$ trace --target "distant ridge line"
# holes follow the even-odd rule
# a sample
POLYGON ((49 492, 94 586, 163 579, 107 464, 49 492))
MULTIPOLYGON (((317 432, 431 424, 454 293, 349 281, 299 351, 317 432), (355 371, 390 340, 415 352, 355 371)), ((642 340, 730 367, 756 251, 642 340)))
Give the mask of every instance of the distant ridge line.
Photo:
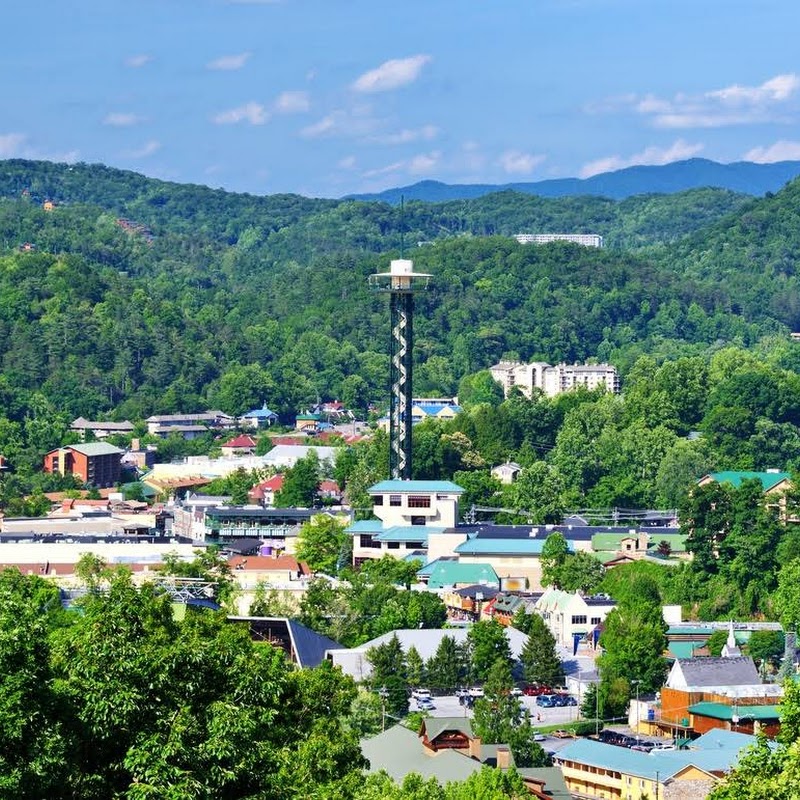
POLYGON ((549 198, 586 195, 599 196, 617 200, 644 194, 670 194, 700 188, 719 188, 750 195, 759 196, 780 190, 786 183, 800 175, 800 161, 786 161, 764 164, 743 161, 726 164, 698 158, 656 166, 634 166, 585 178, 569 178, 501 184, 449 184, 432 180, 421 181, 412 185, 389 189, 382 192, 350 194, 341 199, 387 202, 392 205, 398 205, 402 196, 407 201, 437 202, 474 199, 495 192, 512 191, 549 198))

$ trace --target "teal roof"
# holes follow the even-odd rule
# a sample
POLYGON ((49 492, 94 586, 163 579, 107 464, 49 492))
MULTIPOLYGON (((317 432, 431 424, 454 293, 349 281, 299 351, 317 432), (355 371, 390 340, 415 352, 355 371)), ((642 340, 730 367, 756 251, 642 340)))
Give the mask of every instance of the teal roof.
POLYGON ((766 472, 744 471, 722 471, 708 474, 712 479, 719 483, 728 483, 738 488, 743 481, 756 479, 760 481, 765 491, 767 491, 783 480, 791 479, 791 473, 787 472, 766 472))
POLYGON ((756 720, 774 720, 780 718, 779 705, 738 705, 734 707, 723 703, 704 701, 692 705, 687 709, 690 713, 722 720, 731 720, 735 711, 739 719, 748 718, 756 720))
POLYGON ((499 579, 494 569, 489 564, 466 564, 455 561, 443 561, 439 560, 433 564, 427 574, 429 575, 428 588, 436 589, 461 584, 467 585, 482 584, 499 587, 499 579))
POLYGON ((384 480, 370 487, 367 491, 371 494, 394 493, 421 493, 432 492, 454 494, 462 494, 464 491, 461 487, 451 481, 417 480, 384 480))
POLYGON ((432 533, 441 533, 446 529, 424 526, 392 526, 381 531, 376 537, 377 540, 383 542, 421 542, 427 546, 428 535, 432 533))
POLYGON ((705 646, 705 642, 689 641, 673 641, 668 644, 668 651, 671 656, 682 659, 693 658, 696 650, 705 646))
MULTIPOLYGON (((545 542, 545 539, 526 538, 502 539, 473 537, 456 547, 455 552, 462 555, 501 555, 540 556, 545 542)), ((572 546, 568 542, 571 551, 572 546)))
POLYGON ((726 772, 737 763, 741 750, 755 743, 757 737, 726 731, 715 731, 715 737, 701 737, 692 744, 694 749, 646 753, 599 742, 591 739, 579 739, 563 748, 556 755, 557 762, 572 761, 650 780, 663 782, 690 765, 709 772, 726 772))
POLYGON ((710 636, 715 629, 711 626, 670 626, 667 631, 667 635, 678 635, 682 634, 687 635, 706 635, 710 636))
POLYGON ((364 520, 355 522, 346 528, 344 532, 351 533, 380 533, 383 529, 383 524, 381 520, 374 519, 376 520, 364 520))

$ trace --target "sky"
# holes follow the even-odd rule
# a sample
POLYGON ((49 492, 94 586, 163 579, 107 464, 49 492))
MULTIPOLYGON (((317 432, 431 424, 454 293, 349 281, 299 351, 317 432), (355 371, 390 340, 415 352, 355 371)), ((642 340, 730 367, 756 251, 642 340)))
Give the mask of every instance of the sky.
POLYGON ((499 184, 591 175, 639 164, 663 164, 696 156, 722 162, 800 160, 800 2, 793 0, 340 0, 5 0, 2 15, 4 34, 0 57, 0 157, 104 164, 161 179, 263 195, 286 192, 329 198, 408 185, 421 180, 499 184))

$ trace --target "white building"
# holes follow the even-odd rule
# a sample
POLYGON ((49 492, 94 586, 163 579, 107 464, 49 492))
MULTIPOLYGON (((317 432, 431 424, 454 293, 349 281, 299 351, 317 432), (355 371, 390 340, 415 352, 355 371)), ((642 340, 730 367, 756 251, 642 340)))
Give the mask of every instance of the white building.
POLYGON ((604 595, 590 597, 553 588, 548 588, 535 604, 534 611, 541 616, 559 645, 573 647, 576 641, 597 630, 606 617, 616 606, 616 602, 604 595))
POLYGON ((595 234, 569 234, 541 233, 539 234, 517 234, 514 238, 521 244, 545 244, 557 241, 566 241, 589 247, 602 248, 604 243, 602 236, 595 234))
POLYGON ((591 390, 603 386, 608 392, 616 393, 620 392, 620 382, 618 373, 615 367, 609 364, 570 364, 563 363, 553 366, 543 362, 524 363, 513 361, 501 361, 489 369, 494 380, 502 385, 506 397, 513 387, 518 387, 527 397, 531 397, 533 389, 539 389, 549 398, 581 386, 591 390))
POLYGON ((412 553, 428 551, 428 535, 442 533, 445 529, 455 527, 458 519, 458 500, 464 489, 449 481, 385 480, 374 485, 368 490, 373 502, 373 513, 378 519, 355 522, 346 530, 353 535, 353 561, 356 566, 367 559, 379 559, 386 553, 402 559, 412 553))

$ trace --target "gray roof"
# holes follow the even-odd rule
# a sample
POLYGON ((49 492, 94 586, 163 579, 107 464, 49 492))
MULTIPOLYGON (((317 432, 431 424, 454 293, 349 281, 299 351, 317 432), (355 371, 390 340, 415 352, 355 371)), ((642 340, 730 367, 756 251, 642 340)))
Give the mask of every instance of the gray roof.
POLYGON ((702 657, 686 659, 678 659, 677 661, 688 686, 722 686, 755 685, 760 684, 761 680, 752 658, 747 656, 730 658, 722 657, 702 657))
POLYGON ((464 780, 472 774, 481 770, 482 763, 454 750, 447 749, 434 753, 426 750, 417 734, 401 725, 396 725, 382 733, 361 741, 362 754, 370 762, 369 772, 386 771, 394 781, 401 781, 410 773, 416 773, 427 779, 433 777, 441 783, 464 780))
POLYGON ((523 779, 544 783, 544 791, 547 796, 551 797, 555 800, 572 800, 573 796, 568 789, 561 769, 557 767, 535 768, 524 768, 516 767, 517 771, 523 779))
POLYGON ((100 442, 93 442, 91 443, 68 445, 69 448, 89 457, 96 456, 118 454, 125 452, 119 448, 112 445, 100 442))
POLYGON ((432 717, 423 719, 423 723, 428 739, 433 740, 444 731, 449 730, 456 730, 472 738, 473 734, 472 726, 469 718, 463 717, 432 717))
MULTIPOLYGON (((343 672, 354 677, 356 681, 365 680, 371 674, 372 668, 366 657, 367 650, 386 643, 396 634, 405 653, 413 646, 424 660, 429 660, 435 653, 444 636, 448 636, 460 644, 466 641, 468 634, 468 628, 451 628, 449 629, 401 629, 384 634, 356 648, 332 651, 330 657, 335 665, 341 666, 343 672)), ((512 627, 505 627, 504 631, 508 640, 513 658, 518 660, 528 637, 523 633, 512 627)))

